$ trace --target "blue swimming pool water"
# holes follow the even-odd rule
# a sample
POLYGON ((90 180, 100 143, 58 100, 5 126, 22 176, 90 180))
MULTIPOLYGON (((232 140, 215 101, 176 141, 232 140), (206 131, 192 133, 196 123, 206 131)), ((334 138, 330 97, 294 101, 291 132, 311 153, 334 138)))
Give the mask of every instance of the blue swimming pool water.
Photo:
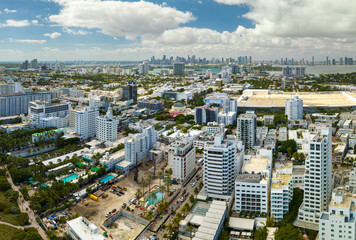
POLYGON ((164 192, 163 195, 160 191, 156 191, 155 193, 157 198, 154 200, 151 198, 152 194, 149 195, 147 199, 149 205, 152 205, 157 203, 161 201, 164 197, 164 192))
POLYGON ((79 177, 78 176, 77 174, 73 174, 71 175, 70 175, 61 179, 62 181, 66 183, 67 182, 69 182, 79 177))
POLYGON ((100 180, 100 183, 105 183, 114 178, 114 176, 112 175, 108 175, 106 176, 100 180))

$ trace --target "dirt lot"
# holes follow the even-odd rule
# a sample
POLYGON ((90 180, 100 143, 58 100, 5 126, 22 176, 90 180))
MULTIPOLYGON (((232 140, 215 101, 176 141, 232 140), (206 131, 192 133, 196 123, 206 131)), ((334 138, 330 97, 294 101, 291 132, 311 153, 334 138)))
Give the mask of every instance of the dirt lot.
MULTIPOLYGON (((115 184, 123 187, 127 187, 127 190, 123 196, 118 196, 112 193, 108 190, 105 192, 109 195, 106 199, 100 198, 98 202, 95 201, 89 198, 86 198, 76 205, 72 207, 72 213, 78 213, 87 218, 99 228, 99 232, 103 234, 104 230, 100 227, 106 219, 105 214, 115 208, 119 210, 124 203, 128 203, 129 199, 134 198, 136 193, 137 189, 142 189, 139 184, 138 184, 132 180, 134 173, 131 171, 125 179, 115 184), (86 202, 88 205, 84 206, 86 202)), ((113 229, 107 233, 112 235, 114 239, 126 240, 127 239, 133 239, 144 227, 125 218, 120 218, 115 222, 113 229), (125 222, 134 228, 130 229, 125 222), (131 233, 124 236, 123 233, 131 233)), ((152 168, 152 164, 151 164, 140 167, 138 176, 140 183, 142 178, 146 178, 152 168)), ((159 179, 156 179, 151 182, 151 187, 159 183, 159 179)), ((157 171, 160 171, 162 163, 157 165, 157 171)), ((149 187, 145 187, 145 191, 147 191, 149 187)))
POLYGON ((143 230, 145 226, 124 217, 121 217, 117 220, 116 220, 112 227, 110 229, 110 233, 113 237, 114 239, 125 240, 133 239, 143 230))

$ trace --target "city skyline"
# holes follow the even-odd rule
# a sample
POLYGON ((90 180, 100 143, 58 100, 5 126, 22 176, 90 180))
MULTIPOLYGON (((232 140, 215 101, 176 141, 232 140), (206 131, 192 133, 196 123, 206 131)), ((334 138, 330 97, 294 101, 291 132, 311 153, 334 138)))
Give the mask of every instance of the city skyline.
POLYGON ((330 60, 345 56, 355 57, 356 49, 354 43, 356 30, 354 24, 356 20, 352 10, 356 8, 356 3, 344 0, 342 4, 331 1, 304 1, 300 2, 280 1, 270 4, 260 0, 200 0, 186 1, 170 0, 166 2, 157 0, 145 1, 59 0, 36 0, 30 1, 16 0, 0 5, 0 30, 1 34, 0 61, 21 61, 35 58, 47 61, 72 61, 76 59, 104 61, 136 61, 148 59, 152 56, 173 55, 195 55, 208 58, 217 57, 232 57, 252 55, 255 60, 274 59, 290 56, 296 59, 307 58, 324 59, 328 55, 330 60))

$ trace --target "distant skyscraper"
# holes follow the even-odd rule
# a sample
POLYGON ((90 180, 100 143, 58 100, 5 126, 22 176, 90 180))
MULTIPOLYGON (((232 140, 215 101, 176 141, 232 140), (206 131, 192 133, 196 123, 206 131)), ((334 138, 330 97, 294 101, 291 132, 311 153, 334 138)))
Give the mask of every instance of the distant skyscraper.
POLYGON ((149 63, 148 61, 144 61, 143 63, 138 65, 138 67, 139 71, 138 69, 139 74, 144 75, 148 74, 149 67, 149 63))
POLYGON ((184 75, 185 65, 184 63, 177 62, 173 64, 173 75, 184 75))
POLYGON ((312 56, 312 65, 316 64, 315 63, 314 56, 312 56))
POLYGON ((123 99, 125 100, 129 100, 133 99, 134 102, 137 102, 137 87, 135 82, 129 82, 128 85, 123 87, 123 99))
POLYGON ((303 119, 303 100, 297 96, 293 97, 295 98, 288 99, 286 100, 285 105, 285 115, 287 115, 289 120, 294 120, 303 119))
POLYGON ((329 65, 329 57, 327 55, 326 60, 326 65, 329 65))
POLYGON ((37 59, 33 59, 31 62, 31 68, 33 69, 37 69, 38 67, 37 59))

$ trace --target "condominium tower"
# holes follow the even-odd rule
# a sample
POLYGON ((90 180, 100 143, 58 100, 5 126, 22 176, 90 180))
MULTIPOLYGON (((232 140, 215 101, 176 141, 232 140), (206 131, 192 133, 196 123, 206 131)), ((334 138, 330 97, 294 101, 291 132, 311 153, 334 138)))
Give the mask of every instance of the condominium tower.
POLYGON ((306 161, 304 179, 304 197, 303 202, 299 209, 298 220, 311 223, 318 223, 322 212, 327 211, 330 198, 333 187, 332 174, 332 137, 331 126, 315 126, 315 128, 309 144, 309 156, 306 161))
POLYGON ((238 140, 242 141, 246 149, 249 149, 254 147, 256 140, 256 116, 254 112, 255 111, 248 111, 244 114, 239 115, 238 119, 237 120, 237 132, 238 140))

